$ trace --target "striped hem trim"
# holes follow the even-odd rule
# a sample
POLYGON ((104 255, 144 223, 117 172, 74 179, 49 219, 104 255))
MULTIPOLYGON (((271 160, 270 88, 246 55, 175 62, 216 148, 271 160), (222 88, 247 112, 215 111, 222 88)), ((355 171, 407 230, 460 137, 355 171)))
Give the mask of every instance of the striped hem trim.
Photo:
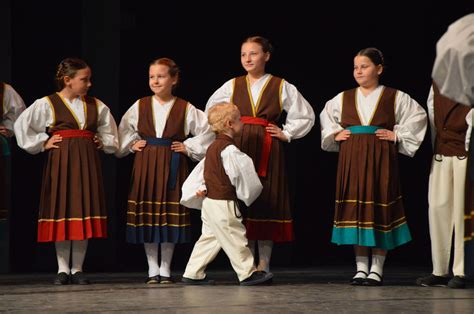
POLYGON ((149 216, 168 216, 166 215, 175 216, 187 216, 190 214, 188 213, 160 213, 144 212, 138 213, 129 211, 128 210, 127 215, 140 216, 146 215, 149 216))
POLYGON ((376 222, 372 222, 354 221, 334 221, 334 226, 336 226, 342 224, 350 224, 359 226, 360 225, 371 225, 383 227, 389 227, 394 225, 400 222, 406 221, 406 217, 404 216, 400 218, 387 225, 379 224, 374 223, 376 222))
POLYGON ((334 201, 338 204, 341 203, 349 203, 368 204, 373 204, 376 206, 386 207, 390 206, 394 204, 402 199, 402 196, 400 195, 394 200, 388 203, 376 203, 375 201, 371 201, 353 200, 338 200, 334 201))
POLYGON ((245 221, 263 222, 269 222, 286 223, 291 223, 294 221, 292 220, 285 220, 269 219, 256 219, 246 218, 245 221))
POLYGON ((93 217, 75 218, 70 218, 52 219, 38 219, 38 222, 53 222, 72 221, 82 221, 96 219, 107 219, 107 216, 91 216, 93 217))
POLYGON ((175 227, 184 227, 191 226, 191 224, 170 224, 166 223, 162 224, 147 224, 143 223, 139 224, 127 223, 127 226, 136 227, 148 226, 151 227, 160 227, 164 226, 175 227))
POLYGON ((133 200, 128 200, 128 203, 138 205, 146 204, 159 205, 180 205, 180 203, 178 202, 166 202, 148 201, 142 201, 138 202, 133 200))
POLYGON ((402 226, 407 224, 405 220, 397 225, 392 226, 391 228, 387 230, 383 230, 375 227, 361 227, 357 225, 343 226, 341 226, 333 225, 334 228, 340 229, 351 228, 355 228, 369 230, 374 230, 380 232, 388 233, 402 226))

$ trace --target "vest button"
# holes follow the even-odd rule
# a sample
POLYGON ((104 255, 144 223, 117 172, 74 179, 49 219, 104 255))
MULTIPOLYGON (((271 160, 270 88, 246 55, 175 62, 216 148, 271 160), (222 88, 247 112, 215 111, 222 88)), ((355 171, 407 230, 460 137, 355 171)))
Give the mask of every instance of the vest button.
POLYGON ((447 128, 445 127, 443 127, 443 131, 447 131, 447 128))

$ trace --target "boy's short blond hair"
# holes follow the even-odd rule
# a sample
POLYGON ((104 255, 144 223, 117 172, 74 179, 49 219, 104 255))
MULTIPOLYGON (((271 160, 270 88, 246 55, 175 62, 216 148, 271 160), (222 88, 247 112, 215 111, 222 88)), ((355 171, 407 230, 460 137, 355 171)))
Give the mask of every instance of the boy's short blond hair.
POLYGON ((225 125, 227 121, 231 121, 240 118, 240 112, 237 106, 231 103, 219 103, 210 108, 208 114, 208 122, 213 132, 218 133, 222 133, 225 129, 225 125))

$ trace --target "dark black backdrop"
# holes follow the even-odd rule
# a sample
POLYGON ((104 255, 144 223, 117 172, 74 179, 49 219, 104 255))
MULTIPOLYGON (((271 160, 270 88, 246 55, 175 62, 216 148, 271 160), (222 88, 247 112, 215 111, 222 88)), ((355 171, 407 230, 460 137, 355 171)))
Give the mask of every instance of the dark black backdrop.
MULTIPOLYGON (((104 101, 111 109, 118 124, 123 114, 137 98, 150 94, 147 77, 148 63, 154 58, 166 56, 174 59, 182 69, 182 79, 177 94, 203 109, 209 96, 228 79, 243 74, 239 57, 241 41, 247 36, 259 34, 271 39, 276 49, 267 70, 294 84, 311 104, 318 116, 326 101, 341 91, 356 86, 352 76, 353 55, 360 49, 373 45, 384 51, 387 67, 381 83, 405 91, 425 107, 430 84, 430 75, 435 53, 435 43, 452 21, 474 10, 471 1, 451 1, 448 7, 439 7, 432 1, 325 2, 291 1, 220 2, 99 0, 95 1, 22 1, 4 0, 0 5, 0 80, 10 82, 29 106, 35 100, 54 91, 53 78, 56 66, 64 57, 75 56, 83 58, 91 65, 93 72, 93 86, 90 93, 104 101)), ((351 247, 338 247, 330 243, 333 208, 337 154, 324 152, 320 148, 319 120, 309 135, 286 146, 289 178, 294 208, 296 241, 292 244, 276 245, 272 263, 276 266, 294 267, 341 264, 353 265, 353 256, 351 247)), ((55 271, 56 265, 53 244, 36 244, 36 221, 43 161, 43 155, 32 156, 14 147, 12 190, 13 206, 10 221, 10 262, 12 271, 55 271)), ((137 271, 146 269, 143 248, 125 243, 125 211, 132 157, 119 160, 112 156, 103 156, 105 180, 110 219, 108 240, 91 240, 85 266, 87 271, 137 271)), ((427 191, 431 152, 428 133, 415 158, 400 157, 402 187, 407 215, 413 238, 412 242, 389 253, 388 265, 420 266, 429 267, 431 262, 427 216, 427 191)), ((174 270, 183 269, 193 245, 178 245, 174 259, 174 270)), ((199 212, 193 212, 193 240, 200 235, 199 212)), ((225 256, 219 256, 214 266, 228 265, 225 256)))

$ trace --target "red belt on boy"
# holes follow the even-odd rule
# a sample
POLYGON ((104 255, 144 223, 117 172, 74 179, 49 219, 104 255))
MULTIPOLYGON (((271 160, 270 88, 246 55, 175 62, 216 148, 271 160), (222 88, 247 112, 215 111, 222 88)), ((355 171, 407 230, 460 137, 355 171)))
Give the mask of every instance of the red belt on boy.
POLYGON ((64 138, 76 138, 81 137, 94 139, 95 133, 88 130, 70 129, 67 130, 62 130, 56 131, 52 134, 55 135, 59 135, 64 138))
MULTIPOLYGON (((266 177, 270 155, 272 140, 272 136, 265 130, 265 134, 263 140, 260 162, 257 172, 260 177, 266 177)), ((259 125, 266 127, 269 125, 270 121, 260 118, 248 116, 242 116, 240 121, 244 124, 259 125)))

